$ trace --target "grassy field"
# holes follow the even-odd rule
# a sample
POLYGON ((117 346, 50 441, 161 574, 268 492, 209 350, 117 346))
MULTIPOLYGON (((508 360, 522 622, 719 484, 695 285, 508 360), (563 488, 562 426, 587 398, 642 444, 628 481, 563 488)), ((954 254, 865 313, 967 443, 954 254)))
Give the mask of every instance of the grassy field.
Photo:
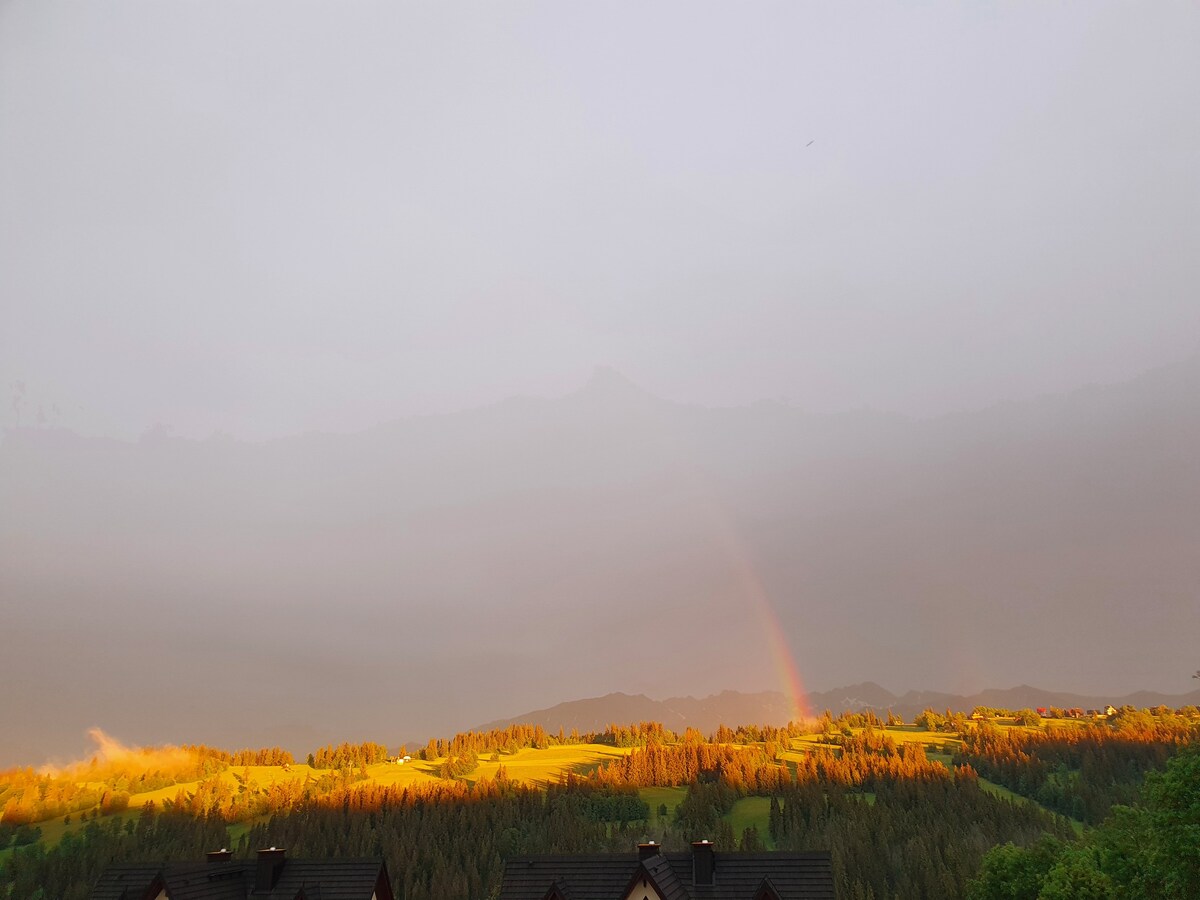
POLYGON ((666 805, 666 818, 668 822, 674 815, 676 807, 682 802, 688 790, 684 787, 650 787, 639 789, 638 793, 642 800, 646 802, 650 809, 650 821, 655 824, 660 820, 659 807, 666 805))
MULTIPOLYGON (((887 736, 898 744, 920 744, 926 747, 927 757, 949 767, 952 754, 962 745, 957 734, 924 730, 914 725, 901 726, 888 726, 883 730, 887 736)), ((789 748, 781 754, 781 758, 787 761, 796 762, 804 755, 818 749, 837 750, 839 745, 826 742, 822 734, 810 734, 791 739, 789 748)), ((854 729, 855 733, 861 733, 862 729, 854 729)))
MULTIPOLYGON (((543 750, 528 748, 509 755, 501 754, 498 761, 487 761, 481 758, 478 769, 467 778, 472 781, 484 780, 494 778, 499 767, 503 765, 509 778, 515 781, 541 787, 558 780, 569 773, 586 776, 602 764, 630 753, 629 749, 596 744, 581 744, 556 746, 543 750)), ((431 767, 436 771, 437 763, 431 763, 431 767)))
MULTIPOLYGON (((591 744, 552 747, 544 750, 524 749, 512 754, 500 754, 496 761, 481 757, 478 768, 465 779, 473 783, 494 778, 502 765, 509 779, 542 788, 569 773, 586 776, 604 763, 630 753, 630 749, 591 744)), ((330 772, 296 762, 287 768, 280 766, 231 767, 217 776, 235 792, 244 781, 261 789, 279 782, 297 781, 301 783, 318 780, 330 772)), ((437 773, 442 760, 427 761, 415 759, 403 764, 382 763, 366 768, 371 783, 389 786, 405 786, 434 783, 441 780, 437 773)), ((135 819, 142 807, 152 802, 159 806, 181 794, 193 793, 201 782, 193 781, 174 784, 160 789, 131 795, 128 811, 103 817, 102 821, 135 819)), ((46 846, 56 845, 65 834, 85 827, 78 813, 35 823, 42 833, 41 842, 46 846)), ((245 824, 230 825, 230 839, 233 844, 249 827, 245 824)), ((660 789, 669 792, 678 790, 678 796, 667 801, 670 813, 683 796, 685 789, 660 789)), ((653 813, 663 799, 651 804, 653 813)), ((5 848, 0 855, 11 853, 12 848, 5 848)))
MULTIPOLYGON (((603 764, 632 752, 628 749, 596 744, 554 746, 543 750, 529 748, 510 754, 499 754, 496 759, 481 757, 478 768, 465 779, 473 783, 494 778, 502 765, 511 780, 542 788, 570 773, 586 776, 603 764)), ((298 762, 285 769, 281 766, 231 767, 218 775, 235 792, 243 781, 261 788, 283 781, 307 783, 330 773, 298 762)), ((413 760, 403 764, 383 763, 366 768, 371 783, 400 787, 439 782, 438 772, 442 760, 413 760)), ((929 759, 950 767, 953 753, 962 744, 956 734, 926 731, 912 725, 886 727, 886 734, 897 743, 918 743, 924 745, 929 759)), ((768 827, 769 799, 751 796, 738 801, 728 819, 738 839, 745 827, 756 826, 764 843, 770 846, 768 827)), ((199 781, 179 784, 131 796, 129 810, 117 815, 124 819, 136 818, 142 806, 151 802, 159 804, 197 789, 199 781)), ((644 788, 638 792, 650 808, 650 823, 658 823, 660 806, 666 804, 668 820, 687 793, 684 787, 668 788, 644 788)), ((793 764, 816 749, 837 749, 835 745, 826 743, 820 733, 793 738, 779 758, 793 764)), ((44 845, 57 844, 64 834, 82 827, 79 813, 74 813, 68 825, 63 817, 38 823, 44 845)), ((982 787, 1000 796, 1032 802, 981 778, 982 787)), ((248 824, 230 825, 231 844, 248 829, 248 824)), ((6 848, 0 855, 12 852, 6 848)))
POLYGON ((769 833, 769 820, 770 798, 753 796, 742 798, 735 802, 733 809, 726 818, 730 823, 735 840, 740 841, 744 830, 750 827, 756 828, 760 839, 768 849, 776 849, 769 833))

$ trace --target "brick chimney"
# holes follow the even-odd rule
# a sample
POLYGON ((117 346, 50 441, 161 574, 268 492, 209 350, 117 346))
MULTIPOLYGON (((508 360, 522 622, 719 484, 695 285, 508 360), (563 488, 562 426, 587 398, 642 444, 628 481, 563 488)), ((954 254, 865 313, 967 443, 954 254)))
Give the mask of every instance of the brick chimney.
POLYGON ((224 863, 232 860, 234 854, 230 850, 223 848, 220 850, 207 852, 206 857, 208 863, 224 863))
POLYGON ((639 843, 637 846, 639 860, 644 860, 659 854, 662 846, 653 841, 644 843, 639 843))
POLYGON ((715 865, 714 848, 713 844, 707 840, 692 843, 693 853, 693 884, 699 886, 711 886, 714 882, 715 865))
POLYGON ((285 849, 272 847, 268 849, 260 849, 257 853, 257 866, 254 892, 263 892, 272 890, 277 882, 285 861, 285 849))

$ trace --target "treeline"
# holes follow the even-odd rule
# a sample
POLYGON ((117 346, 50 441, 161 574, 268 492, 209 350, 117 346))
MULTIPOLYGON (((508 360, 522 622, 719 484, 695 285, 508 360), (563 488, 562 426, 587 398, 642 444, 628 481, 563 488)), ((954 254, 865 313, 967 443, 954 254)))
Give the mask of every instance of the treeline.
MULTIPOLYGON (((817 722, 815 729, 809 729, 814 733, 821 733, 827 736, 840 733, 846 735, 852 734, 854 729, 869 728, 882 729, 885 723, 872 711, 868 710, 857 712, 844 712, 836 717, 830 710, 825 710, 817 722)), ((889 711, 887 715, 887 725, 902 725, 903 721, 901 717, 889 711)), ((789 726, 789 737, 791 731, 794 726, 789 726)))
POLYGON ((26 825, 98 806, 105 791, 96 787, 78 784, 74 781, 34 773, 32 769, 9 770, 0 777, 0 823, 12 827, 26 825))
POLYGON ((556 735, 552 735, 539 725, 519 724, 483 732, 461 732, 449 740, 432 739, 418 753, 419 758, 430 761, 452 756, 464 757, 472 753, 476 756, 497 753, 511 754, 527 748, 543 749, 560 744, 593 742, 595 734, 582 735, 573 730, 568 736, 561 728, 556 735))
POLYGON ((1010 842, 994 848, 985 856, 979 876, 971 883, 967 896, 972 900, 1194 900, 1200 896, 1200 841, 1196 840, 1200 822, 1200 744, 1183 747, 1167 764, 1164 772, 1148 772, 1144 784, 1145 802, 1134 806, 1114 805, 1108 818, 1081 841, 1063 841, 1051 836, 1025 846, 1010 842))
POLYGON ((888 734, 869 728, 851 737, 834 735, 829 739, 837 744, 836 749, 817 748, 787 766, 777 761, 778 748, 773 742, 748 746, 717 744, 679 744, 668 746, 653 745, 603 765, 592 774, 591 780, 601 785, 629 787, 665 787, 719 781, 741 794, 771 795, 792 781, 829 784, 871 791, 878 780, 941 780, 952 776, 951 771, 941 764, 927 760, 923 746, 911 743, 897 744, 888 734))
MULTIPOLYGON (((691 839, 707 838, 727 849, 829 849, 833 854, 838 896, 844 900, 890 900, 895 897, 956 898, 966 895, 988 849, 1003 843, 1005 855, 982 873, 1034 872, 1035 891, 977 895, 1036 900, 1057 870, 1078 871, 1082 852, 1099 860, 1085 874, 1113 891, 1042 896, 1190 898, 1200 893, 1120 893, 1114 885, 1143 884, 1164 860, 1200 858, 1200 845, 1167 841, 1159 816, 1118 806, 1112 818, 1123 824, 1104 839, 1075 844, 1068 823, 1035 803, 1000 799, 981 789, 976 770, 1004 784, 1005 771, 1033 789, 1070 784, 1098 810, 1149 773, 1146 792, 1153 801, 1200 805, 1200 760, 1174 776, 1172 792, 1154 771, 1200 754, 1179 749, 1200 737, 1191 723, 1129 711, 1102 725, 1027 731, 984 726, 967 729, 953 769, 928 759, 920 743, 899 743, 867 718, 862 732, 829 717, 825 746, 784 761, 787 729, 730 729, 725 743, 704 743, 692 732, 667 744, 667 728, 608 729, 609 740, 645 740, 635 751, 584 776, 571 775, 543 790, 513 783, 502 765, 494 777, 474 784, 453 779, 403 788, 362 781, 366 766, 387 757, 382 744, 346 744, 319 751, 328 771, 259 785, 249 767, 230 775, 211 774, 158 807, 147 805, 134 820, 91 818, 50 849, 39 843, 8 851, 0 863, 0 897, 12 900, 52 897, 82 900, 107 862, 134 859, 194 859, 227 843, 227 822, 254 823, 236 849, 243 856, 262 846, 286 846, 291 856, 382 855, 387 859, 395 893, 411 900, 465 900, 495 894, 505 859, 530 853, 631 852, 634 843, 651 837, 670 849, 683 849, 691 839), (752 796, 769 798, 769 829, 734 833, 727 818, 738 802, 752 796), (645 786, 689 786, 673 817, 654 816, 636 791, 645 786), (1131 874, 1112 871, 1123 854, 1131 854, 1131 874), (1177 789, 1191 777, 1191 794, 1177 789)), ((444 765, 475 765, 478 757, 467 736, 453 751, 447 742, 444 765)), ((7 784, 38 792, 44 778, 26 770, 7 784)), ((504 739, 559 740, 532 727, 527 731, 503 730, 504 739)), ((228 766, 219 756, 188 748, 193 764, 228 766)))
POLYGON ((792 768, 778 764, 763 748, 710 745, 650 747, 602 767, 588 781, 609 788, 690 785, 687 796, 677 807, 673 824, 682 840, 713 839, 718 850, 762 850, 766 838, 751 827, 735 835, 727 818, 738 800, 749 795, 770 796, 769 839, 778 849, 828 849, 833 853, 838 896, 855 900, 898 897, 961 898, 987 850, 1001 841, 1031 842, 1048 833, 1063 841, 1073 834, 1069 823, 1033 804, 1008 801, 981 790, 975 769, 965 765, 951 769, 927 759, 921 744, 897 744, 890 736, 870 728, 852 737, 834 736, 839 747, 807 753, 792 768))
POLYGON ((384 762, 390 758, 386 745, 370 742, 364 742, 359 744, 343 743, 336 746, 327 746, 309 754, 307 761, 309 766, 320 769, 333 769, 360 768, 384 762))
POLYGON ((978 778, 977 773, 968 766, 959 767, 952 771, 939 763, 928 760, 923 746, 913 743, 898 744, 888 735, 868 729, 858 735, 839 739, 840 751, 821 749, 806 755, 795 764, 796 782, 803 784, 827 784, 867 791, 874 791, 879 784, 892 781, 941 782, 955 778, 978 778))
POLYGON ((230 785, 227 779, 215 775, 203 780, 191 791, 181 789, 174 797, 165 799, 162 804, 164 811, 185 814, 193 817, 220 820, 228 823, 243 822, 262 816, 288 810, 307 798, 315 796, 324 789, 333 789, 337 784, 335 777, 322 781, 309 779, 306 783, 299 778, 273 781, 262 787, 247 774, 235 775, 236 786, 230 785))
POLYGON ((1070 834, 1069 824, 1031 804, 1011 802, 984 792, 969 769, 951 773, 936 765, 945 774, 916 781, 894 777, 879 769, 868 780, 873 790, 867 794, 813 781, 799 781, 786 787, 771 803, 770 836, 780 850, 829 849, 833 855, 836 895, 843 900, 881 900, 894 897, 960 898, 987 850, 1000 841, 1029 842, 1048 832, 1064 839, 1070 834))
POLYGON ((238 850, 262 846, 285 846, 297 856, 384 856, 392 877, 394 894, 413 900, 459 900, 496 895, 506 859, 525 854, 631 851, 637 835, 593 818, 600 795, 561 786, 542 791, 497 778, 471 785, 460 780, 407 788, 361 785, 323 797, 252 828, 238 850))
POLYGON ((26 846, 40 840, 42 833, 40 828, 29 823, 15 824, 0 820, 0 850, 8 849, 9 845, 19 847, 26 846))
POLYGON ((721 724, 709 739, 710 742, 721 744, 732 743, 742 744, 766 742, 787 744, 788 739, 813 732, 813 726, 802 724, 798 722, 792 722, 782 727, 767 725, 743 725, 732 728, 721 724))
POLYGON ((484 732, 461 732, 449 740, 431 739, 418 755, 421 759, 434 760, 450 756, 464 756, 472 752, 478 756, 496 753, 511 754, 523 749, 546 749, 553 746, 593 743, 625 748, 674 743, 678 740, 676 734, 658 722, 641 722, 625 725, 609 724, 604 731, 580 733, 576 728, 567 733, 562 727, 555 733, 548 732, 541 725, 517 724, 484 732))
POLYGON ((112 863, 153 860, 200 860, 205 852, 224 846, 228 840, 225 824, 221 821, 182 814, 159 814, 147 806, 136 820, 123 821, 115 817, 103 822, 93 819, 83 829, 65 834, 57 845, 48 849, 38 844, 11 852, 0 864, 0 892, 13 900, 41 900, 48 897, 57 900, 86 900, 103 870, 112 863))
MULTIPOLYGON (((650 830, 647 807, 634 790, 576 778, 543 791, 511 783, 502 777, 470 785, 463 781, 430 783, 419 788, 357 784, 302 800, 293 808, 252 827, 235 849, 243 857, 263 846, 284 846, 292 856, 384 856, 397 894, 413 900, 456 900, 495 895, 506 859, 531 853, 631 852, 636 842, 652 837, 669 849, 684 849, 691 838, 713 838, 719 849, 762 849, 767 836, 746 828, 738 839, 722 817, 743 794, 724 778, 692 784, 673 821, 650 830)), ((885 756, 875 754, 874 796, 833 785, 785 781, 772 794, 770 838, 780 848, 833 850, 839 897, 857 900, 898 896, 957 898, 984 851, 999 841, 1028 841, 1047 831, 1062 836, 1066 827, 1033 805, 1004 802, 980 791, 974 779, 964 773, 926 780, 891 779, 885 756)), ((38 846, 14 852, 0 867, 0 884, 8 884, 10 900, 48 896, 82 900, 107 862, 134 859, 196 859, 227 841, 220 819, 146 807, 135 821, 92 822, 48 851, 38 846)))
MULTIPOLYGON (((195 754, 201 760, 213 760, 226 767, 233 766, 241 767, 248 766, 280 766, 294 764, 294 758, 290 752, 278 747, 254 749, 244 749, 231 752, 203 745, 184 745, 182 749, 195 754)), ((202 774, 214 774, 211 770, 202 774)))
POLYGON ((125 752, 113 758, 97 757, 61 771, 37 772, 28 767, 0 772, 0 821, 10 826, 30 824, 96 809, 105 815, 127 809, 133 795, 210 778, 232 766, 292 764, 292 754, 280 748, 247 749, 231 752, 202 745, 186 745, 181 747, 141 748, 125 752))
POLYGON ((652 745, 600 766, 590 778, 597 784, 613 787, 681 786, 697 782, 720 781, 741 792, 763 794, 769 793, 790 778, 787 769, 771 760, 762 748, 707 744, 681 744, 668 746, 652 745))
POLYGON ((105 815, 126 809, 133 794, 169 787, 181 780, 192 780, 193 773, 138 772, 112 775, 100 782, 75 781, 76 776, 67 777, 35 774, 29 769, 16 774, 8 773, 0 787, 0 821, 13 826, 42 822, 61 816, 97 809, 105 815))
MULTIPOLYGON (((650 811, 648 804, 642 799, 635 788, 602 785, 590 780, 577 777, 569 777, 557 785, 549 787, 561 812, 567 811, 591 823, 614 823, 620 830, 631 824, 640 824, 644 826, 649 821, 650 811)), ((497 777, 498 784, 504 784, 504 776, 502 771, 497 777)))
MULTIPOLYGON (((396 895, 415 900, 461 900, 495 894, 506 858, 532 853, 631 852, 635 842, 653 837, 670 849, 682 849, 690 839, 712 838, 720 849, 760 849, 769 841, 784 849, 831 849, 840 898, 861 900, 908 896, 959 898, 985 850, 999 842, 1027 843, 1045 832, 1065 839, 1068 825, 1033 804, 1008 802, 982 792, 971 769, 950 770, 926 759, 919 745, 896 745, 889 736, 871 731, 842 741, 839 747, 812 753, 793 769, 774 760, 763 747, 704 745, 648 746, 586 778, 571 777, 542 791, 512 783, 504 774, 475 784, 450 780, 406 788, 355 782, 332 773, 320 792, 293 779, 298 794, 279 801, 275 813, 264 812, 236 847, 243 856, 262 846, 284 846, 294 856, 385 856, 396 895), (769 835, 748 829, 735 836, 725 817, 739 799, 753 793, 771 797, 769 835), (673 820, 654 819, 636 791, 639 785, 676 783, 682 778, 691 785, 673 820)), ((229 810, 259 794, 246 771, 233 790, 224 779, 211 779, 161 810, 145 807, 135 822, 92 822, 49 851, 39 846, 14 851, 0 868, 0 885, 9 884, 11 900, 48 896, 82 899, 106 862, 133 858, 194 859, 226 842, 223 825, 229 810)))
POLYGON ((1095 826, 1105 819, 1114 804, 1130 804, 1138 798, 1140 785, 1148 772, 1163 769, 1169 759, 1183 744, 1200 739, 1200 728, 1182 718, 1144 716, 1136 711, 1115 717, 1111 723, 1066 727, 1050 727, 1043 731, 1001 729, 986 723, 962 733, 962 745, 955 755, 955 763, 971 764, 979 774, 1062 814, 1095 826))
POLYGON ((672 744, 678 741, 675 733, 658 722, 640 722, 624 726, 613 723, 609 724, 604 732, 597 736, 594 742, 622 748, 645 747, 653 745, 672 744))
POLYGON ((473 752, 467 751, 463 753, 452 754, 442 763, 438 770, 439 777, 447 779, 455 779, 464 777, 474 772, 478 766, 478 756, 473 752))
MULTIPOLYGON (((630 724, 609 723, 603 731, 581 733, 573 728, 568 734, 562 727, 555 733, 548 732, 541 725, 519 724, 483 732, 462 732, 449 739, 432 739, 417 754, 419 758, 430 761, 473 753, 480 757, 496 753, 511 754, 523 749, 546 749, 553 746, 589 743, 625 748, 642 748, 657 745, 719 743, 749 744, 766 742, 785 743, 791 738, 810 732, 814 727, 794 722, 782 727, 767 725, 720 726, 708 736, 689 726, 681 736, 659 722, 644 721, 630 724)), ((856 722, 860 725, 872 722, 883 725, 872 713, 861 714, 849 714, 841 720, 856 722)))

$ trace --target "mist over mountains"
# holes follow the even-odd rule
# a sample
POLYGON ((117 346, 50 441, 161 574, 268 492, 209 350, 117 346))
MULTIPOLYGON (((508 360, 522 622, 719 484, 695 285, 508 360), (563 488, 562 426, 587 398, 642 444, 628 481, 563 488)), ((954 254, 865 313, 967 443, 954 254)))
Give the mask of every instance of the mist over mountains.
POLYGON ((1141 688, 1177 695, 1192 686, 1200 610, 1200 356, 1126 382, 927 420, 870 412, 815 416, 777 403, 714 410, 659 400, 607 369, 568 397, 520 399, 458 414, 401 420, 355 434, 309 434, 252 445, 221 437, 192 442, 153 431, 134 444, 49 429, 8 429, 0 446, 0 594, 4 599, 0 766, 77 752, 87 727, 98 725, 128 741, 313 747, 325 742, 453 732, 507 711, 613 691, 688 696, 779 688, 781 664, 767 649, 776 618, 808 688, 870 681, 968 694, 994 684, 1041 683, 1088 696, 1124 695, 1141 688))
MULTIPOLYGON (((710 736, 720 725, 750 724, 785 725, 791 717, 791 701, 779 691, 748 693, 726 691, 703 698, 683 697, 653 700, 643 695, 615 694, 561 703, 547 709, 532 711, 481 725, 472 730, 486 731, 516 724, 540 725, 549 732, 577 730, 581 734, 603 731, 608 725, 647 721, 659 721, 679 735, 690 726, 710 736)), ((1007 689, 990 689, 968 696, 926 691, 909 691, 899 696, 874 683, 867 682, 808 695, 808 703, 818 715, 826 709, 833 713, 873 711, 882 719, 891 711, 910 721, 927 708, 968 712, 977 706, 1015 710, 1042 707, 1101 709, 1107 704, 1152 708, 1163 704, 1173 709, 1200 704, 1200 690, 1174 695, 1142 691, 1121 697, 1109 696, 1098 697, 1051 691, 1025 685, 1007 689)))

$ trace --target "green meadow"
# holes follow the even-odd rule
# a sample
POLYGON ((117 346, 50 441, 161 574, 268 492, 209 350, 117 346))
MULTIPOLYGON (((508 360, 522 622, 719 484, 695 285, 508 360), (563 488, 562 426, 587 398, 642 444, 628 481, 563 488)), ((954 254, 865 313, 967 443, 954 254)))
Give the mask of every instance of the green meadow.
POLYGON ((667 821, 674 815, 676 808, 685 798, 687 791, 686 787, 647 787, 639 789, 638 793, 642 800, 646 802, 650 810, 651 822, 657 822, 660 818, 660 808, 666 806, 666 817, 667 821))
POLYGON ((388 761, 389 748, 373 743, 320 748, 301 764, 277 748, 231 753, 211 748, 139 748, 81 763, 73 770, 39 774, 27 769, 0 773, 0 837, 0 898, 5 878, 22 889, 8 896, 31 900, 52 875, 72 885, 71 900, 85 896, 97 859, 125 856, 143 845, 194 855, 196 846, 228 846, 240 855, 283 839, 325 852, 346 852, 345 835, 355 834, 354 852, 383 852, 413 900, 466 899, 480 893, 428 880, 434 872, 463 872, 462 847, 486 847, 483 882, 497 884, 504 859, 559 848, 628 852, 634 842, 650 839, 676 849, 706 836, 722 849, 829 849, 855 861, 846 871, 848 895, 960 897, 989 849, 1045 836, 1069 846, 1102 832, 1111 806, 1138 802, 1143 779, 1180 742, 1193 742, 1200 733, 1200 714, 1129 710, 1107 723, 1037 727, 1001 720, 982 726, 957 715, 959 732, 875 723, 868 737, 867 716, 844 716, 819 722, 820 732, 799 735, 777 728, 724 729, 725 743, 701 747, 650 722, 607 730, 599 743, 563 744, 532 726, 515 726, 508 732, 458 735, 451 741, 430 741, 417 759, 388 761), (878 853, 904 834, 906 856, 878 853), (967 760, 973 772, 951 772, 956 760, 967 760), (422 842, 430 828, 443 839, 422 842), (797 773, 793 784, 780 766, 797 773))
MULTIPOLYGON (((620 748, 604 744, 566 744, 542 749, 528 748, 480 757, 477 767, 462 778, 471 784, 496 778, 501 769, 512 782, 543 788, 570 775, 586 777, 607 763, 633 752, 631 748, 620 748)), ((299 786, 310 785, 329 775, 331 770, 317 769, 300 762, 285 766, 231 766, 216 775, 234 793, 245 787, 260 790, 281 782, 299 786)), ((438 771, 445 759, 422 760, 415 758, 403 763, 380 763, 365 767, 367 780, 354 782, 400 787, 426 785, 441 781, 438 771)), ((929 759, 950 767, 952 755, 961 743, 957 734, 923 730, 911 724, 882 729, 896 742, 923 744, 929 759)), ((762 797, 740 798, 725 818, 738 838, 747 827, 755 827, 764 845, 773 846, 769 834, 769 799, 762 797)), ((195 792, 200 786, 198 779, 131 795, 128 810, 100 817, 101 821, 134 820, 143 806, 153 802, 159 809, 181 796, 195 792)), ((668 823, 686 794, 686 787, 645 787, 638 792, 649 808, 649 827, 662 826, 660 811, 665 806, 668 823)), ((796 762, 812 751, 840 749, 820 734, 809 734, 791 739, 777 756, 782 763, 796 762)), ((84 826, 79 813, 38 822, 43 845, 56 845, 64 835, 84 826)), ((983 789, 1017 802, 1034 803, 1002 787, 980 778, 983 789)), ((254 821, 229 825, 232 844, 254 821)), ((98 816, 98 810, 85 811, 89 820, 98 816)), ((1003 723, 1001 727, 1021 727, 1003 723)), ((0 853, 13 852, 10 847, 0 853)))
POLYGON ((731 826, 735 839, 740 839, 745 829, 754 827, 766 849, 776 849, 769 833, 769 821, 770 797, 750 796, 741 798, 735 802, 732 811, 725 817, 731 826))

